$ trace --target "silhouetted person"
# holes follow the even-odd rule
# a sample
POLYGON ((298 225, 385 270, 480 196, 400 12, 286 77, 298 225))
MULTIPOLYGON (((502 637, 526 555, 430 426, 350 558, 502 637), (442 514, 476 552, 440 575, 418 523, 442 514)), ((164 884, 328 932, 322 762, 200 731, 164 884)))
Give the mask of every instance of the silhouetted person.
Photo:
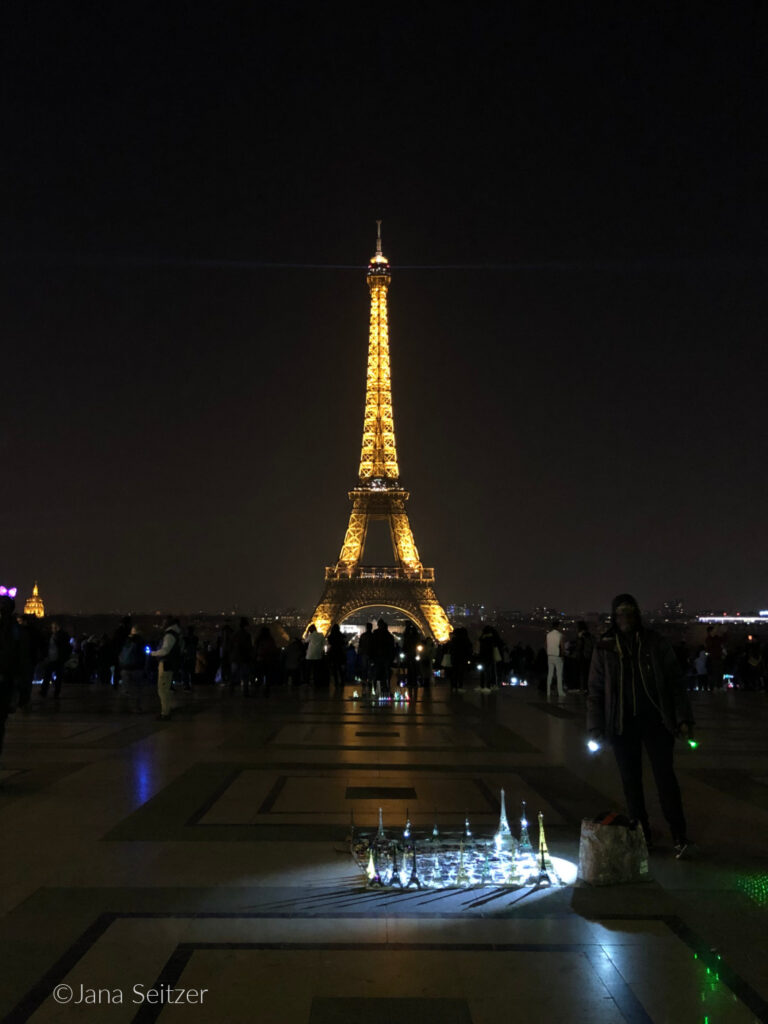
POLYGON ((121 680, 121 670, 119 662, 119 657, 127 639, 130 634, 132 621, 130 616, 123 617, 113 633, 110 644, 110 665, 111 683, 113 687, 117 687, 121 680))
POLYGON ((184 632, 182 640, 182 650, 181 679, 184 690, 191 691, 193 682, 196 672, 196 665, 198 645, 199 641, 194 626, 189 625, 184 632))
POLYGON ((390 694, 390 677, 395 655, 396 645, 393 635, 389 631, 388 624, 381 618, 377 625, 377 629, 372 633, 371 648, 371 657, 373 665, 373 678, 379 696, 390 694))
POLYGON ((323 665, 325 642, 324 634, 312 623, 307 629, 307 644, 305 658, 306 680, 308 684, 320 685, 322 681, 323 665))
POLYGON ((371 674, 371 652, 372 634, 373 628, 372 623, 368 622, 365 627, 365 631, 360 634, 357 648, 358 660, 357 664, 358 668, 357 673, 361 681, 366 684, 370 682, 371 674))
POLYGON ((263 625, 257 637, 254 646, 254 679, 255 685, 262 684, 264 696, 269 696, 270 686, 276 681, 279 662, 279 652, 268 626, 263 625))
POLYGON ((151 653, 151 657, 158 662, 158 675, 157 690, 161 708, 159 719, 168 720, 171 716, 171 690, 174 674, 180 669, 182 656, 181 643, 181 629, 177 618, 169 616, 164 619, 162 640, 159 648, 151 653))
POLYGON ((285 678, 288 686, 298 685, 302 682, 304 665, 304 645, 298 637, 292 637, 286 649, 284 659, 284 668, 285 678))
POLYGON ((596 645, 589 676, 587 707, 587 727, 594 741, 607 740, 612 746, 621 777, 629 816, 640 823, 650 847, 651 834, 642 781, 642 747, 646 749, 654 776, 662 809, 671 831, 677 858, 684 856, 689 843, 679 786, 673 768, 673 750, 675 737, 691 738, 693 733, 693 716, 678 663, 670 644, 656 632, 644 628, 637 603, 632 595, 620 594, 614 600, 612 606, 612 625, 596 645))
POLYGON ((222 684, 229 684, 231 679, 232 645, 232 638, 233 632, 230 624, 225 624, 222 629, 219 637, 218 648, 220 678, 222 684))
POLYGON ((412 622, 406 622, 402 636, 402 652, 404 656, 406 675, 406 684, 409 691, 415 692, 418 687, 418 671, 419 663, 417 659, 419 654, 418 647, 423 647, 420 634, 412 622))
POLYGON ((241 618, 238 629, 234 633, 232 639, 232 665, 231 688, 240 687, 244 697, 250 697, 250 688, 254 666, 254 645, 247 618, 241 618))
POLYGON ((34 615, 21 614, 16 616, 18 627, 19 657, 18 688, 18 707, 26 713, 30 710, 32 688, 36 669, 44 657, 45 653, 45 642, 34 615))
POLYGON ((346 662, 346 642, 338 624, 333 624, 328 636, 328 657, 330 676, 334 686, 338 687, 343 685, 346 662))
POLYGON ((578 631, 575 645, 574 654, 576 665, 579 691, 586 693, 591 662, 594 649, 594 639, 585 621, 579 621, 576 625, 578 631))
POLYGON ((51 624, 51 631, 48 642, 48 647, 41 690, 42 699, 46 697, 52 679, 54 687, 54 699, 59 701, 62 684, 64 679, 65 665, 70 656, 71 651, 69 635, 55 619, 51 624))
POLYGON ((481 672, 480 685, 482 689, 488 692, 493 688, 497 686, 496 667, 502 661, 501 648, 501 639, 495 628, 486 623, 478 640, 478 661, 481 666, 481 672))
POLYGON ((19 677, 19 628, 14 616, 15 602, 10 596, 2 595, 0 599, 0 754, 2 754, 7 718, 12 708, 19 677))
POLYGON ((706 631, 705 649, 707 653, 708 663, 708 690, 722 689, 724 668, 723 657, 723 639, 710 624, 706 631))
POLYGON ((143 692, 146 679, 146 669, 147 657, 145 641, 137 626, 132 626, 118 657, 119 672, 124 697, 128 700, 131 710, 137 713, 143 712, 143 692))
POLYGON ((469 663, 473 653, 472 645, 465 627, 456 627, 452 632, 448 647, 450 662, 449 675, 451 692, 464 693, 464 682, 469 663))

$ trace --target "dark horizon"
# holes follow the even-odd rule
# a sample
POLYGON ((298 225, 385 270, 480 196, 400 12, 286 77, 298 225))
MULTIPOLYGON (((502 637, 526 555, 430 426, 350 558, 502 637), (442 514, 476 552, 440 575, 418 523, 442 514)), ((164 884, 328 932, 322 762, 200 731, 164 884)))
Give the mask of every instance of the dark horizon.
POLYGON ((5 304, 2 548, 0 579, 28 593, 35 578, 49 607, 314 606, 345 532, 362 431, 368 315, 365 273, 379 216, 393 273, 389 296, 395 431, 416 543, 444 604, 474 596, 498 607, 601 608, 627 589, 648 609, 678 594, 693 608, 765 608, 767 490, 760 482, 768 445, 759 417, 765 401, 765 138, 759 82, 765 11, 625 11, 620 18, 567 10, 555 21, 536 11, 415 12, 337 20, 302 10, 247 12, 229 5, 183 15, 141 3, 126 11, 63 11, 33 4, 5 14, 8 151, 0 248, 5 304))

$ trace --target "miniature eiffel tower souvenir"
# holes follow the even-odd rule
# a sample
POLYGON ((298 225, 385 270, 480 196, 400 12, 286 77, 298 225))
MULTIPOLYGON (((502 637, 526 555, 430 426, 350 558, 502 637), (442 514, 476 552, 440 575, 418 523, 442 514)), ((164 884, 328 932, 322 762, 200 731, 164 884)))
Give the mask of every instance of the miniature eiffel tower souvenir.
POLYGON ((520 824, 520 841, 518 850, 521 856, 529 855, 533 855, 533 849, 529 834, 526 812, 526 803, 523 799, 521 803, 522 809, 520 824))
POLYGON ((393 841, 391 845, 391 856, 392 860, 391 871, 391 877, 389 881, 389 885, 395 887, 401 887, 403 886, 401 875, 398 854, 398 845, 397 841, 393 841))
POLYGON ((439 855, 436 852, 433 857, 432 867, 429 878, 429 886, 435 888, 441 888, 443 884, 443 876, 441 868, 439 855))
POLYGON ((381 877, 374 854, 373 846, 369 851, 369 859, 366 872, 368 879, 368 888, 374 888, 381 887, 383 883, 381 877))
POLYGON ((411 873, 405 888, 414 887, 418 889, 423 888, 417 872, 417 863, 416 844, 415 840, 412 840, 410 845, 411 861, 411 873))
POLYGON ((555 885, 560 884, 560 880, 554 868, 549 852, 544 831, 543 818, 542 812, 538 812, 539 834, 539 848, 537 857, 539 870, 537 884, 545 884, 555 885))
POLYGON ((406 822, 405 827, 403 833, 403 840, 408 841, 411 836, 411 824, 409 816, 409 812, 407 808, 406 813, 406 822))
POLYGON ((499 825, 494 838, 497 850, 510 850, 514 851, 516 843, 512 834, 507 817, 505 805, 505 792, 503 787, 500 792, 500 810, 499 825))
POLYGON ((468 886, 470 881, 466 868, 464 856, 464 848, 463 841, 461 841, 459 847, 459 860, 455 884, 460 887, 468 886))

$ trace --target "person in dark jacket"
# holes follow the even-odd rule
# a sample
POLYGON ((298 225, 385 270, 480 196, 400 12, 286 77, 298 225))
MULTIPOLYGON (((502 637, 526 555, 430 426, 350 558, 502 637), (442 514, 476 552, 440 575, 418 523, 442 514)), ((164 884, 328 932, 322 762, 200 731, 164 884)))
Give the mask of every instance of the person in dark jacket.
POLYGON ((394 661, 396 645, 393 635, 389 632, 388 624, 381 618, 377 625, 377 629, 372 633, 371 646, 371 659, 373 667, 373 681, 379 696, 389 695, 390 691, 390 677, 392 665, 394 661))
POLYGON ((642 746, 646 749, 652 768, 662 809, 671 831, 676 857, 683 857, 690 847, 680 791, 673 765, 674 737, 692 738, 694 720, 680 668, 670 644, 656 632, 643 628, 638 602, 629 594, 620 594, 612 602, 612 626, 595 646, 588 679, 587 724, 591 739, 599 742, 604 739, 612 745, 623 786, 629 817, 640 822, 650 847, 651 835, 642 782, 642 746))
POLYGON ((279 666, 280 653, 270 630, 267 625, 263 625, 257 637, 254 646, 255 661, 254 666, 254 686, 262 685, 264 697, 268 697, 271 685, 277 681, 279 666))
POLYGON ((32 688, 36 669, 45 656, 45 640, 39 629, 34 615, 24 614, 16 614, 16 620, 18 625, 19 651, 19 679, 18 706, 24 712, 30 712, 32 688))
POLYGON ((478 640, 478 660, 480 667, 480 686, 482 691, 489 692, 497 686, 497 664, 501 664, 502 656, 502 644, 501 639, 496 629, 487 623, 483 629, 478 640))
POLYGON ((252 635, 248 627, 250 622, 244 616, 240 621, 239 627, 232 636, 232 672, 230 689, 240 686, 244 697, 249 698, 253 671, 254 651, 252 635))
POLYGON ((450 661, 449 676, 451 693, 464 693, 464 680, 473 651, 471 642, 465 627, 455 627, 452 632, 448 646, 450 661))
POLYGON ((334 687, 343 686, 346 661, 346 642, 338 624, 333 624, 328 636, 328 659, 330 674, 334 687))
POLYGON ((580 693, 586 693, 589 674, 594 646, 594 639, 589 630, 587 623, 579 620, 576 624, 578 633, 575 645, 574 656, 577 672, 578 686, 580 693))
POLYGON ((358 677, 362 683, 367 685, 370 681, 371 671, 371 648, 373 627, 372 623, 368 622, 365 627, 365 631, 360 634, 358 641, 357 654, 358 654, 357 673, 358 677))
POLYGON ((70 637, 58 621, 52 621, 51 626, 51 632, 48 642, 48 655, 45 662, 44 675, 41 690, 41 697, 46 698, 52 678, 54 682, 54 699, 58 701, 60 696, 61 688, 64 678, 65 665, 71 654, 70 637))
POLYGON ((0 599, 0 753, 2 753, 6 722, 12 707, 19 676, 19 628, 14 616, 15 602, 11 596, 3 595, 0 599))
POLYGON ((128 702, 129 709, 135 713, 144 713, 142 700, 146 675, 147 658, 145 641, 137 626, 132 626, 118 657, 121 684, 123 696, 128 702))

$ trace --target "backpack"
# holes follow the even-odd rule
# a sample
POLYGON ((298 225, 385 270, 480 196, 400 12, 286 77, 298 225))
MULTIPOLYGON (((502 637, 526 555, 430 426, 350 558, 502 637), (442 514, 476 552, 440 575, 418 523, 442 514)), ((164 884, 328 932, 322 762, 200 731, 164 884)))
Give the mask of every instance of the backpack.
POLYGON ((126 670, 135 670, 143 667, 145 657, 141 641, 137 638, 129 638, 123 646, 119 654, 119 668, 126 670))

